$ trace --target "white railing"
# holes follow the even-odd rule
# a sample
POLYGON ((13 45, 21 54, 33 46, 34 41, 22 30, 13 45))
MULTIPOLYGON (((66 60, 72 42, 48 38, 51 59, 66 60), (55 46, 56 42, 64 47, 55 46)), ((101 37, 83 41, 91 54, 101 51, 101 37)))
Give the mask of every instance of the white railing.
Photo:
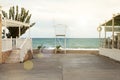
POLYGON ((20 47, 19 46, 20 50, 20 61, 23 62, 26 54, 27 54, 28 50, 32 49, 32 39, 29 39, 28 38, 24 39, 24 40, 20 47))
MULTIPOLYGON (((14 40, 16 41, 14 45, 15 45, 15 49, 19 48, 20 50, 20 61, 23 62, 24 58, 28 51, 28 50, 32 49, 32 39, 28 38, 23 39, 17 38, 14 40)), ((8 39, 2 39, 2 51, 12 50, 13 49, 13 45, 12 40, 14 39, 10 38, 8 39)))
POLYGON ((22 45, 26 38, 17 38, 16 41, 16 48, 20 48, 21 44, 22 45))
POLYGON ((2 51, 12 50, 12 38, 8 38, 10 39, 2 39, 2 51))

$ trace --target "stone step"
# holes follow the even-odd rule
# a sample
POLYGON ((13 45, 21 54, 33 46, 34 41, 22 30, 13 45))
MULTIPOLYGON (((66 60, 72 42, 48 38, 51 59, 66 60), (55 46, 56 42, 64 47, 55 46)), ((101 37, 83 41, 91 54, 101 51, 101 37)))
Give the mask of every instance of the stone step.
POLYGON ((20 57, 19 50, 12 50, 12 52, 8 58, 5 63, 16 63, 20 62, 20 57))
POLYGON ((19 52, 19 50, 13 50, 12 53, 14 54, 18 54, 19 52))
POLYGON ((21 56, 18 54, 12 54, 7 58, 17 58, 21 56))
POLYGON ((20 59, 12 59, 14 58, 10 59, 10 58, 6 60, 6 63, 19 63, 20 61, 20 59))

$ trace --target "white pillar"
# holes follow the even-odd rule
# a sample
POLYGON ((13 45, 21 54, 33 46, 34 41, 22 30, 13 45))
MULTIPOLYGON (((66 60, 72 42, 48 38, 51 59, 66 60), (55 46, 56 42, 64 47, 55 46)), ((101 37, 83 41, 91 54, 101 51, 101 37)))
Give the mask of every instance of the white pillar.
POLYGON ((30 25, 29 27, 29 39, 30 37, 30 25))
POLYGON ((103 45, 101 38, 101 31, 99 31, 99 37, 100 43, 100 47, 102 47, 102 43, 103 45))
POLYGON ((112 24, 112 39, 113 37, 112 44, 112 48, 114 48, 114 19, 115 15, 113 13, 112 24))
POLYGON ((97 30, 99 33, 99 46, 102 47, 101 35, 101 31, 102 29, 100 24, 98 28, 97 29, 97 30))
POLYGON ((105 21, 105 26, 104 31, 105 33, 104 40, 105 38, 104 43, 105 41, 104 45, 105 43, 104 47, 106 47, 106 28, 105 30, 106 26, 106 22, 105 21))
MULTIPOLYGON (((2 19, 1 13, 0 13, 0 63, 2 63, 2 20, 1 17, 2 19)), ((1 12, 1 5, 0 7, 0 12, 1 12)))
POLYGON ((65 49, 64 47, 65 51, 65 55, 66 53, 66 34, 65 37, 65 49))
POLYGON ((120 49, 120 33, 117 33, 118 37, 117 48, 120 49))
POLYGON ((7 39, 6 32, 7 25, 6 24, 6 18, 4 18, 5 22, 5 39, 7 39))
POLYGON ((20 25, 19 27, 19 37, 20 39, 21 30, 20 29, 20 25))
MULTIPOLYGON (((106 38, 106 29, 105 30, 104 28, 105 34, 105 40, 106 38)), ((105 23, 105 28, 106 28, 106 24, 105 23)))
POLYGON ((66 33, 67 25, 65 25, 65 35, 64 33, 65 37, 65 53, 66 55, 66 49, 67 45, 66 44, 67 44, 66 39, 66 33))
POLYGON ((56 43, 57 39, 56 41, 57 37, 55 34, 55 55, 56 53, 56 48, 57 44, 56 46, 57 41, 56 43))

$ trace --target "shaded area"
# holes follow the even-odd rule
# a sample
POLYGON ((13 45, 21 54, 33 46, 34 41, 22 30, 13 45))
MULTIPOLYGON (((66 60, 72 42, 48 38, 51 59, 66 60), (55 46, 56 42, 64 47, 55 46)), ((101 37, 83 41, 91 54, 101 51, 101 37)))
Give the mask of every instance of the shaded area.
POLYGON ((31 70, 25 70, 23 67, 23 63, 19 64, 1 64, 0 67, 0 80, 120 80, 120 75, 119 77, 120 71, 120 64, 116 62, 105 57, 100 56, 91 54, 43 54, 43 56, 42 57, 38 57, 38 55, 33 56, 35 57, 32 61, 34 65, 33 69, 31 70))

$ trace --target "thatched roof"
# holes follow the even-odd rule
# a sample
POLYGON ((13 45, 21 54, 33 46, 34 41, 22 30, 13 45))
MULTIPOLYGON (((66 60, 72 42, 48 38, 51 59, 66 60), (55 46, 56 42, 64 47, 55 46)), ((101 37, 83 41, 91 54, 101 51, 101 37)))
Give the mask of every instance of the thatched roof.
MULTIPOLYGON (((115 16, 114 19, 114 26, 120 26, 120 14, 119 14, 115 16)), ((101 25, 102 26, 112 26, 112 19, 109 20, 101 25)))
MULTIPOLYGON (((120 32, 120 14, 119 14, 115 16, 114 17, 114 31, 116 32, 120 32)), ((101 26, 105 26, 105 30, 108 32, 111 32, 112 30, 112 19, 109 20, 101 25, 101 26)))

